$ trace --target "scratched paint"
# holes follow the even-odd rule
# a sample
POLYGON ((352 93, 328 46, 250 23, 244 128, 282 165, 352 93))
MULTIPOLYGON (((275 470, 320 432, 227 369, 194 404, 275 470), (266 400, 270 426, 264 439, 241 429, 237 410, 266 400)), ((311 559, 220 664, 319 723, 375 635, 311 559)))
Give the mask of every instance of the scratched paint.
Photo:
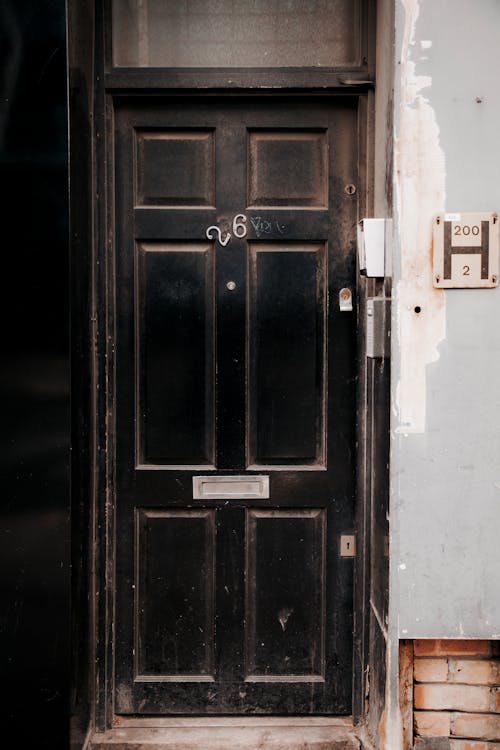
MULTIPOLYGON (((432 277, 432 220, 435 213, 445 209, 445 157, 439 141, 439 130, 433 108, 422 92, 433 84, 430 77, 417 75, 411 55, 415 44, 415 27, 419 12, 418 0, 403 0, 405 16, 401 56, 399 125, 395 143, 395 175, 400 251, 400 276, 395 288, 395 327, 397 334, 396 346, 399 352, 399 381, 396 387, 395 404, 396 432, 409 433, 424 433, 426 421, 426 367, 439 358, 439 344, 446 336, 445 298, 442 292, 433 288, 432 277)), ((427 40, 428 49, 432 42, 427 40)))
POLYGON ((284 607, 279 611, 278 615, 278 619, 282 628, 283 632, 285 631, 288 623, 288 621, 294 610, 288 607, 284 607))

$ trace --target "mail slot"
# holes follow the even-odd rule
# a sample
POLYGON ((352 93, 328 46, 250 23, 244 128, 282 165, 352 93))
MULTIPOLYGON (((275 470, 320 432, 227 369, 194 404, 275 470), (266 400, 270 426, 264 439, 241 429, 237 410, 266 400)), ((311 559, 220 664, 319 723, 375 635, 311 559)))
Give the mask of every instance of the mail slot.
POLYGON ((265 499, 269 498, 269 476, 263 475, 254 475, 252 476, 199 476, 193 477, 193 499, 265 499))

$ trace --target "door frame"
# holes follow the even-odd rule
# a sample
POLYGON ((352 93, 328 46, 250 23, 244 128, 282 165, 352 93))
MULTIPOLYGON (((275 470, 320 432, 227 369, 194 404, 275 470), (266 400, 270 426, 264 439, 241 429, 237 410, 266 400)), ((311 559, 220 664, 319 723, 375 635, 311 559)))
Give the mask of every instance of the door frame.
MULTIPOLYGON (((68 0, 70 107, 70 167, 72 218, 71 244, 73 305, 72 324, 73 367, 72 384, 73 416, 72 501, 74 565, 73 570, 73 633, 88 630, 89 647, 76 646, 73 661, 74 689, 87 705, 91 725, 100 732, 116 725, 113 712, 114 540, 114 347, 114 253, 112 228, 114 215, 112 170, 113 138, 113 97, 140 94, 202 96, 219 95, 273 97, 281 96, 354 97, 358 100, 358 195, 359 217, 373 215, 375 103, 374 79, 375 55, 375 1, 364 0, 362 39, 366 54, 362 69, 297 69, 290 71, 205 71, 111 70, 108 40, 110 36, 110 3, 104 0, 79 5, 79 0, 68 0)), ((365 297, 380 293, 380 282, 358 276, 359 364, 356 419, 358 436, 356 530, 358 551, 354 561, 353 720, 361 723, 366 715, 367 667, 369 662, 372 524, 374 485, 371 468, 376 464, 382 477, 385 449, 374 450, 376 439, 384 435, 388 373, 365 359, 364 320, 365 297)))

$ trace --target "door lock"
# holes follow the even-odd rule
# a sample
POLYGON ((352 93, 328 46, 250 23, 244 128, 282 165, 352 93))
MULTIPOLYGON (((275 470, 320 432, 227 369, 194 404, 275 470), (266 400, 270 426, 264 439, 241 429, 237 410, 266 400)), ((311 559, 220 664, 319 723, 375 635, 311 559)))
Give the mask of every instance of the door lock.
POLYGON ((349 312, 353 310, 352 295, 350 288, 342 288, 339 293, 339 307, 341 312, 349 312))

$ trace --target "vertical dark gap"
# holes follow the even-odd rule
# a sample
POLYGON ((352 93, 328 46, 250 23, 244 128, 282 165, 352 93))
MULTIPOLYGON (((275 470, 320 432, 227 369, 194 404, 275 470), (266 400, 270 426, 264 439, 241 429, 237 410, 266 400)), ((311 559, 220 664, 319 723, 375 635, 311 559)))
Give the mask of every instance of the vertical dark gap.
POLYGON ((20 747, 67 748, 69 743, 69 509, 69 320, 66 55, 65 0, 4 0, 0 8, 0 78, 2 107, 0 111, 0 155, 3 217, 1 377, 2 473, 2 499, 0 517, 0 557, 2 616, 2 680, 5 688, 2 704, 3 731, 20 747))

